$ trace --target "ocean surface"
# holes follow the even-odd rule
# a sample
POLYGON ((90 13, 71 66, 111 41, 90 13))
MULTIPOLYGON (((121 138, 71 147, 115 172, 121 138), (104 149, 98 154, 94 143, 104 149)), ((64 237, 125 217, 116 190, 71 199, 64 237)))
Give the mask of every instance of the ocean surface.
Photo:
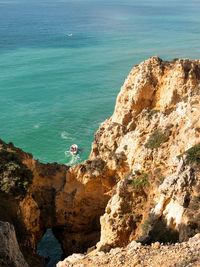
POLYGON ((133 66, 150 57, 155 55, 167 60, 179 57, 200 58, 200 0, 170 0, 166 1, 158 0, 83 0, 0 0, 0 138, 7 142, 12 142, 17 146, 30 153, 42 162, 55 162, 72 165, 77 162, 85 160, 89 155, 94 133, 105 119, 110 117, 113 112, 117 95, 124 80, 133 66), (80 147, 80 154, 73 158, 68 151, 70 146, 75 143, 80 147))
POLYGON ((150 57, 156 55, 164 59, 171 59, 178 57, 200 58, 200 0, 171 0, 167 1, 151 0, 45 0, 0 0, 0 138, 7 142, 11 142, 28 152, 32 153, 34 157, 42 162, 56 162, 66 164, 72 164, 86 159, 89 155, 94 133, 102 122, 113 113, 116 97, 124 80, 133 66, 150 57), (76 143, 80 149, 80 156, 73 159, 68 152, 70 145, 76 143))

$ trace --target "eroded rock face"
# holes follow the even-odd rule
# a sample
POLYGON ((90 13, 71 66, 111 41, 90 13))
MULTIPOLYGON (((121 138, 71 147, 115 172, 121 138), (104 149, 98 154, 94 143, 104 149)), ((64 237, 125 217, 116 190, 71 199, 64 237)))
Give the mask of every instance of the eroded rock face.
POLYGON ((99 217, 104 214, 105 207, 110 197, 109 192, 115 183, 115 175, 116 171, 110 171, 104 161, 100 158, 86 161, 70 168, 64 165, 60 165, 55 163, 49 164, 43 164, 33 159, 32 155, 24 152, 14 147, 13 144, 7 144, 1 141, 1 157, 5 162, 0 169, 0 177, 1 187, 0 198, 1 202, 0 207, 0 219, 9 221, 13 223, 17 229, 17 234, 19 243, 23 251, 27 250, 36 253, 36 246, 48 228, 52 228, 54 234, 61 243, 64 253, 68 255, 73 252, 84 252, 89 247, 93 246, 100 239, 100 228, 99 217), (3 210, 6 205, 9 211, 5 214, 3 210))
POLYGON ((1 222, 0 220, 0 266, 8 266, 19 267, 23 266, 25 267, 29 267, 29 266, 25 260, 19 248, 19 246, 16 237, 15 230, 13 226, 7 222, 1 222))
POLYGON ((175 229, 179 232, 179 241, 186 241, 190 237, 194 235, 200 231, 200 225, 199 221, 200 211, 199 201, 200 197, 199 190, 200 181, 199 176, 199 170, 196 166, 194 167, 188 166, 185 162, 186 159, 182 158, 175 174, 167 178, 159 188, 160 196, 159 202, 156 206, 153 211, 156 215, 164 217, 168 226, 175 229))
POLYGON ((29 194, 20 203, 20 213, 28 229, 32 234, 31 239, 32 247, 36 246, 47 228, 52 228, 54 234, 62 244, 63 249, 66 254, 70 254, 73 252, 84 252, 89 247, 93 245, 99 240, 100 230, 99 218, 103 213, 109 197, 107 193, 112 187, 114 183, 114 179, 113 174, 107 176, 107 171, 106 164, 101 160, 96 160, 83 163, 69 168, 65 166, 60 166, 56 164, 45 165, 33 160, 25 162, 33 172, 34 176, 32 185, 29 194))
POLYGON ((122 181, 120 181, 117 185, 116 193, 114 195, 109 201, 106 208, 105 213, 101 218, 101 239, 97 246, 98 250, 105 251, 109 251, 113 247, 120 247, 125 246, 133 240, 135 236, 135 232, 138 227, 141 223, 145 210, 145 206, 143 205, 147 200, 148 189, 142 188, 135 188, 132 184, 132 177, 128 176, 122 181))
MULTIPOLYGON (((186 59, 173 62, 165 62, 154 56, 133 69, 126 80, 118 96, 114 115, 101 126, 93 144, 91 156, 104 154, 104 152, 121 156, 121 161, 118 161, 122 171, 118 176, 124 182, 119 182, 116 192, 108 203, 105 214, 101 219, 101 238, 97 246, 99 250, 105 251, 112 247, 125 245, 132 239, 139 239, 146 243, 158 240, 167 241, 186 240, 200 230, 198 222, 199 209, 197 189, 199 181, 199 173, 197 169, 177 157, 200 142, 199 128, 200 118, 199 114, 200 102, 200 60, 192 61, 186 59), (192 213, 189 208, 191 200, 197 211, 196 219, 192 220, 192 213), (123 133, 118 138, 114 127, 109 128, 113 123, 123 129, 123 133), (127 173, 131 177, 134 189, 130 190, 130 184, 127 184, 127 173), (135 193, 143 190, 145 193, 142 198, 135 193), (163 234, 159 236, 155 229, 159 229, 163 234), (108 150, 107 143, 108 137, 111 144, 108 150), (166 239, 166 235, 170 236, 171 240, 166 239), (138 218, 133 216, 136 211, 138 218), (135 203, 140 199, 139 204, 135 203), (163 185, 159 186, 164 181, 163 185)), ((108 163, 109 159, 107 155, 107 164, 113 165, 113 159, 108 163)))
POLYGON ((133 118, 141 112, 145 108, 158 109, 164 111, 170 110, 189 90, 194 90, 197 85, 198 85, 200 77, 199 60, 191 61, 188 59, 178 60, 174 62, 167 62, 163 61, 157 57, 152 57, 134 68, 133 68, 122 87, 117 99, 115 111, 111 119, 112 122, 116 122, 129 127, 133 118))
POLYGON ((107 168, 105 163, 101 160, 95 160, 93 161, 88 161, 71 167, 66 176, 66 182, 61 191, 56 194, 55 201, 56 223, 61 229, 57 236, 61 241, 66 240, 63 243, 63 247, 65 251, 70 254, 74 251, 78 252, 87 250, 87 248, 92 246, 99 240, 100 234, 100 228, 99 217, 104 213, 105 207, 110 197, 108 193, 111 189, 115 181, 114 176, 107 173, 107 168))

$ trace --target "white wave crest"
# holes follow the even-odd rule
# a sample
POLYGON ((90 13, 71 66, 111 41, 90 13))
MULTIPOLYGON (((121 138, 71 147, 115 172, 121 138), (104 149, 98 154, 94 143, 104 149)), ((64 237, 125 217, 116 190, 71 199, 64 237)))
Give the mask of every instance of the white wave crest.
POLYGON ((69 136, 69 133, 65 131, 64 130, 61 134, 61 138, 64 139, 72 140, 73 138, 69 136))
POLYGON ((36 129, 37 129, 41 126, 39 124, 35 124, 34 127, 36 129))

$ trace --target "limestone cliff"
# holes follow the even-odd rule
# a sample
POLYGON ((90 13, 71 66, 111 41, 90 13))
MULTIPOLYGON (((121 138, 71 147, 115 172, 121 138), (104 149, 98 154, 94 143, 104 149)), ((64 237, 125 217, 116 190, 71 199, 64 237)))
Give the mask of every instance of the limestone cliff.
MULTIPOLYGON (((25 238, 19 238, 19 242, 35 251, 36 246, 47 228, 51 228, 62 245, 66 256, 74 252, 83 252, 98 242, 97 250, 106 252, 115 247, 128 245, 132 240, 138 240, 143 243, 149 243, 157 241, 166 242, 184 241, 200 231, 199 216, 200 216, 199 195, 200 180, 199 176, 200 132, 200 60, 192 61, 188 59, 178 60, 171 62, 163 61, 157 57, 153 57, 134 67, 130 73, 120 91, 112 117, 104 122, 96 132, 89 159, 70 168, 56 163, 48 164, 42 164, 33 159, 32 155, 23 152, 12 145, 1 142, 1 149, 4 160, 4 167, 0 167, 2 199, 9 202, 14 199, 12 212, 23 226, 25 233, 25 238), (16 196, 14 187, 20 188, 16 196)), ((12 216, 6 218, 0 211, 0 219, 7 220, 13 222, 12 216)))
POLYGON ((199 132, 200 116, 200 64, 199 60, 191 61, 187 59, 165 62, 154 56, 138 65, 131 71, 118 96, 114 113, 111 118, 102 125, 95 135, 95 141, 92 146, 91 158, 101 157, 111 169, 118 169, 117 176, 123 181, 118 184, 115 194, 108 203, 105 214, 101 218, 101 239, 97 246, 101 250, 107 250, 112 247, 127 245, 132 239, 140 239, 146 242, 161 240, 165 242, 179 240, 186 240, 200 230, 199 219, 199 172, 198 168, 199 160, 199 150, 200 137, 199 132), (192 156, 193 160, 186 160, 192 156), (192 151, 187 152, 190 147, 192 151), (191 211, 195 207, 195 211, 191 211))
POLYGON ((24 258, 19 248, 15 233, 14 227, 8 223, 6 222, 1 222, 0 220, 0 238, 1 242, 0 249, 0 266, 7 266, 20 267, 22 266, 27 267, 29 266, 24 259, 24 258))
POLYGON ((49 164, 43 164, 33 159, 32 155, 14 147, 12 143, 8 144, 1 141, 0 152, 1 159, 0 170, 0 219, 14 224, 16 231, 19 244, 30 266, 35 266, 36 262, 36 257, 32 263, 32 254, 36 254, 36 246, 48 228, 52 228, 54 234, 61 243, 65 255, 69 255, 73 252, 84 252, 87 248, 96 244, 100 237, 100 226, 99 217, 104 214, 105 207, 110 197, 109 192, 115 183, 114 177, 114 172, 108 173, 105 162, 99 159, 82 163, 70 168, 64 165, 59 165, 55 163, 49 164), (5 207, 7 210, 6 214, 4 211, 5 207))
MULTIPOLYGON (((157 241, 166 243, 170 242, 185 241, 200 231, 199 217, 200 215, 199 194, 200 178, 199 174, 200 132, 200 60, 192 61, 188 59, 176 60, 171 62, 163 61, 156 56, 143 62, 132 70, 124 83, 118 96, 114 113, 110 119, 104 122, 96 133, 89 160, 103 160, 110 172, 114 172, 115 180, 118 184, 112 188, 112 196, 108 203, 104 214, 101 218, 101 238, 97 245, 97 250, 107 252, 112 248, 126 246, 134 239, 146 244, 157 241)), ((74 262, 74 265, 82 262, 78 260, 74 262)))

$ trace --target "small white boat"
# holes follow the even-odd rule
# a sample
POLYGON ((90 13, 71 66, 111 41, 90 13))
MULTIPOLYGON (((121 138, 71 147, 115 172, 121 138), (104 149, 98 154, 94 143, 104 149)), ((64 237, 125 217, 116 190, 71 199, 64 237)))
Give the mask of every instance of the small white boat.
POLYGON ((71 37, 72 35, 72 33, 69 33, 68 36, 71 37))
POLYGON ((76 155, 78 151, 78 146, 75 144, 74 144, 70 147, 70 151, 71 155, 76 155))

